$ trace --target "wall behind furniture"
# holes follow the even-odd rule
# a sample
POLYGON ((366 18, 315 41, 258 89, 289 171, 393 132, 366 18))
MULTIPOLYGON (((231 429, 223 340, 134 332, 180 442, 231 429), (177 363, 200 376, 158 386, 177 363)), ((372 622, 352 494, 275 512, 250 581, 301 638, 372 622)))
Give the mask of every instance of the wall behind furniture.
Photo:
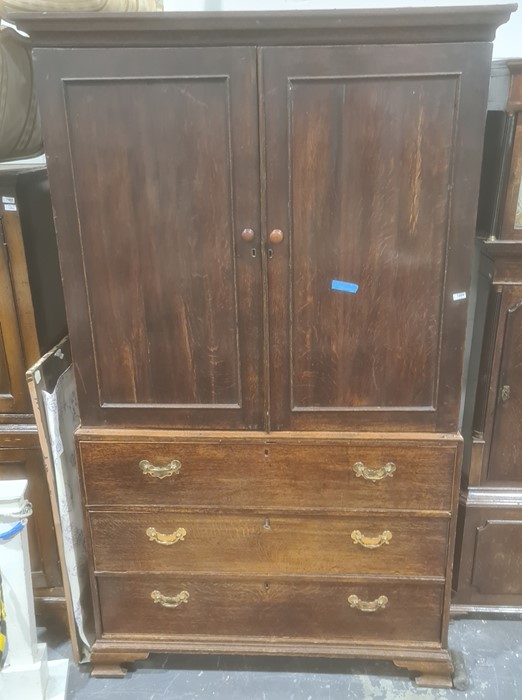
MULTIPOLYGON (((439 0, 435 2, 414 2, 391 0, 164 0, 164 10, 169 11, 185 11, 206 10, 210 11, 227 10, 265 10, 318 9, 375 7, 385 8, 439 5, 437 6, 495 4, 494 0, 439 0)), ((500 27, 494 44, 493 59, 515 58, 522 57, 522 0, 519 0, 519 9, 512 16, 508 24, 500 27)))

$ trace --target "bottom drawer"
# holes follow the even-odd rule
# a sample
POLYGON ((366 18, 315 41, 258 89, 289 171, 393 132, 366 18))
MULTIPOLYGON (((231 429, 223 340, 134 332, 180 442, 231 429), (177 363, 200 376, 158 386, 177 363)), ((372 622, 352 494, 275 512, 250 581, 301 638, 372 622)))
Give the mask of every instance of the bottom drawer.
POLYGON ((174 637, 204 635, 213 637, 236 636, 359 642, 363 643, 412 642, 440 643, 443 596, 443 586, 403 581, 353 580, 318 580, 306 579, 209 577, 205 576, 126 575, 122 576, 98 576, 98 583, 103 633, 113 635, 157 635, 174 637))

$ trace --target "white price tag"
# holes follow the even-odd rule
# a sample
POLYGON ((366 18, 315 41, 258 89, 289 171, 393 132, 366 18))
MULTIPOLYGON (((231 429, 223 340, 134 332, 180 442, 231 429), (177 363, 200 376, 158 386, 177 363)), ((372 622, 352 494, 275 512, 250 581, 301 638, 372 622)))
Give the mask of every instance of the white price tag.
POLYGON ((457 293, 454 293, 453 296, 453 300, 456 301, 466 299, 467 295, 466 292, 461 292, 457 293))

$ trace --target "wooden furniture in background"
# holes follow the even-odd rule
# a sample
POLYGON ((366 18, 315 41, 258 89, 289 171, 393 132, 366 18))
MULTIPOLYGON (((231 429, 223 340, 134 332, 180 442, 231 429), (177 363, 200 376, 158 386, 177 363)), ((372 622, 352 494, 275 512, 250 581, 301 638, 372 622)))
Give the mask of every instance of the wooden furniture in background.
POLYGON ((472 420, 465 435, 468 444, 465 450, 463 488, 461 496, 454 582, 455 591, 453 613, 484 612, 522 612, 522 399, 522 61, 508 62, 511 78, 505 109, 492 111, 488 116, 483 183, 481 189, 482 215, 479 219, 479 235, 489 237, 480 243, 481 254, 476 325, 473 338, 466 411, 472 420))
POLYGON ((65 315, 50 197, 46 170, 0 170, 1 213, 0 218, 0 474, 2 478, 29 479, 28 498, 33 504, 34 514, 29 521, 28 532, 37 612, 64 615, 64 599, 57 546, 51 513, 47 483, 24 370, 32 364, 66 332, 65 315))
POLYGON ((490 8, 290 13, 241 13, 82 17, 18 16, 15 21, 31 35, 56 219, 82 425, 77 434, 91 556, 97 634, 92 657, 95 675, 122 675, 120 664, 163 651, 387 658, 417 674, 420 685, 450 686, 452 669, 447 634, 461 442, 458 427, 467 299, 492 40, 497 25, 507 19, 512 6, 490 8))

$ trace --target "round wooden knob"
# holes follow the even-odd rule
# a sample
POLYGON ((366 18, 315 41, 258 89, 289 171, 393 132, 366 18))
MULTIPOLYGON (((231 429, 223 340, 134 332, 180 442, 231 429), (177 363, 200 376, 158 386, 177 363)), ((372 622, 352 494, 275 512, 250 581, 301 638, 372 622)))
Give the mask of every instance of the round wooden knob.
POLYGON ((269 242, 272 244, 278 244, 282 242, 284 237, 284 236, 283 232, 279 229, 275 229, 273 230, 272 230, 269 236, 269 242))
POLYGON ((247 242, 251 242, 254 238, 255 236, 255 232, 250 228, 246 228, 242 231, 241 236, 242 240, 247 242))

